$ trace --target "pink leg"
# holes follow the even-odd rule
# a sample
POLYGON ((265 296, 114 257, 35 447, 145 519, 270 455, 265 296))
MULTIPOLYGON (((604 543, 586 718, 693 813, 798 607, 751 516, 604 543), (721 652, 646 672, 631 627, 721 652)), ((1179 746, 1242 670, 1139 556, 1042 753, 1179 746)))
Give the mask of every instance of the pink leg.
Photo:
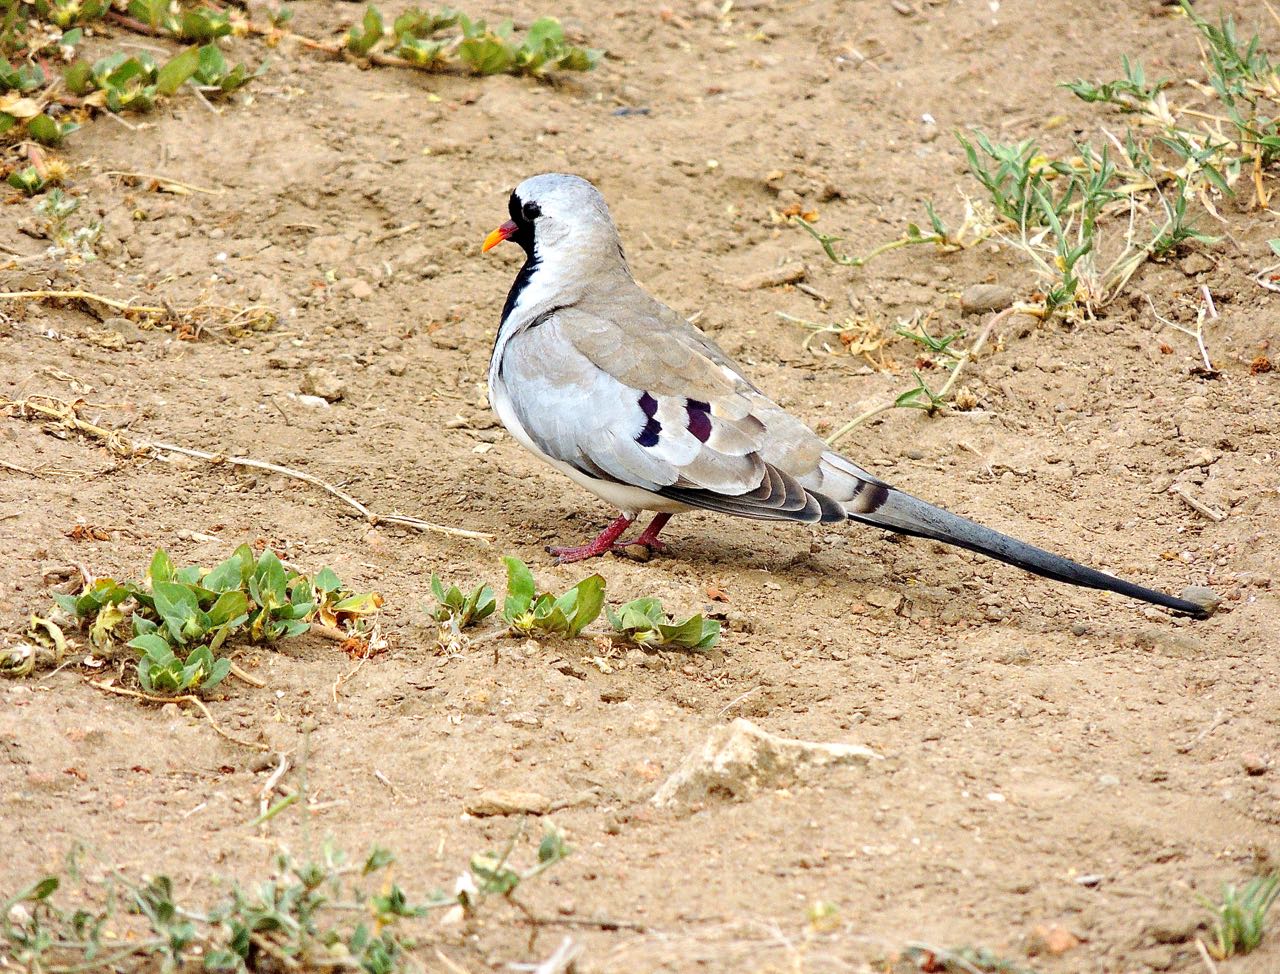
POLYGON ((666 544, 658 539, 658 535, 673 515, 666 513, 660 513, 655 515, 648 525, 637 538, 630 541, 624 540, 614 544, 615 550, 622 550, 633 545, 638 545, 646 547, 653 551, 661 552, 667 548, 666 544))
POLYGON ((571 547, 562 547, 548 546, 547 551, 556 556, 557 563, 563 564, 603 555, 611 551, 620 535, 631 525, 632 519, 620 514, 597 538, 588 544, 571 547))

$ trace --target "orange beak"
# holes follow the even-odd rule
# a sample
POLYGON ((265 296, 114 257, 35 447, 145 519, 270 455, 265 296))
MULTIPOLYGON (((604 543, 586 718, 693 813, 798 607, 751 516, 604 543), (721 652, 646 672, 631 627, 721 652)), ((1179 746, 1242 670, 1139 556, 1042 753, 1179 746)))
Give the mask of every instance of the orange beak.
POLYGON ((487 252, 516 233, 518 228, 515 222, 510 220, 505 222, 488 234, 484 240, 482 247, 482 253, 487 252))

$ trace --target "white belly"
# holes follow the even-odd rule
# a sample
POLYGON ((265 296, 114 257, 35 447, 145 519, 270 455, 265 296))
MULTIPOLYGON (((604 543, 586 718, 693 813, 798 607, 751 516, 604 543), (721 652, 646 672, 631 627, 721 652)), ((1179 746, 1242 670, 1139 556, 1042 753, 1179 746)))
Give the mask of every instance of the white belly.
POLYGON ((617 509, 629 518, 634 519, 644 510, 672 514, 691 510, 689 506, 668 499, 641 488, 601 480, 587 475, 568 464, 547 455, 539 449, 522 425, 509 399, 498 384, 490 383, 491 403, 501 422, 516 441, 545 462, 617 509))

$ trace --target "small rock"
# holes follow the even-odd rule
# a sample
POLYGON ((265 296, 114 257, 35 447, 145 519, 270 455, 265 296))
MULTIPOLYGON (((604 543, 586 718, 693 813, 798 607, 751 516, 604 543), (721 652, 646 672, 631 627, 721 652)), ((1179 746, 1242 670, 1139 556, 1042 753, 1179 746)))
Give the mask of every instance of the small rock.
POLYGON ((1085 874, 1074 877, 1074 882, 1078 885, 1089 888, 1096 888, 1102 883, 1105 877, 1100 874, 1085 874))
POLYGON ((966 288, 961 294, 961 310, 965 313, 978 313, 1003 310, 1011 306, 1016 298, 1012 289, 1002 285, 992 284, 974 284, 966 288))
POLYGON ((1248 752, 1241 755, 1240 759, 1243 770, 1250 776, 1260 776, 1266 774, 1269 769, 1269 763, 1263 756, 1252 752, 1248 752))
POLYGON ((536 714, 525 712, 516 712, 507 715, 504 719, 505 723, 517 726, 521 726, 533 728, 537 728, 541 726, 541 720, 536 714))
POLYGON ((1195 937, 1203 922, 1201 912, 1194 909, 1185 909, 1180 912, 1168 915, 1162 915, 1143 925, 1142 934, 1144 943, 1168 945, 1189 942, 1195 937))
POLYGON ((339 235, 324 235, 313 238, 306 247, 306 256, 308 260, 326 269, 331 269, 344 263, 350 259, 354 252, 354 246, 352 242, 339 235))
POLYGON ((1197 252, 1189 255, 1179 263, 1179 268, 1186 276, 1192 276, 1212 270, 1215 265, 1207 256, 1202 253, 1197 252))
POLYGON ((356 278, 349 285, 348 292, 352 297, 358 300, 364 300, 372 296, 373 292, 373 288, 368 282, 361 278, 356 278))
POLYGON ((300 404, 309 408, 330 408, 330 403, 320 396, 301 394, 291 397, 300 404))
POLYGON ((1202 607, 1209 615, 1213 615, 1221 604, 1222 599, 1213 589, 1203 586, 1188 586, 1181 591, 1180 596, 1184 600, 1192 602, 1202 607))
POLYGON ((323 368, 311 368, 305 373, 302 385, 303 393, 320 397, 328 402, 334 402, 343 399, 346 391, 345 384, 335 373, 323 368))
POLYGON ((1104 774, 1097 777, 1098 786, 1105 788, 1118 787, 1120 783, 1119 777, 1111 774, 1104 774))
POLYGON ((434 347, 454 350, 460 348, 460 339, 457 334, 449 331, 440 330, 429 333, 429 339, 434 347))
POLYGON ((1181 659, 1206 658, 1208 654, 1200 640, 1181 632, 1158 627, 1151 627, 1138 632, 1137 641, 1140 646, 1167 657, 1181 659))
POLYGON ((761 272, 741 280, 736 285, 741 291, 748 291, 797 283, 804 280, 807 275, 806 269, 801 264, 793 264, 761 272))
POLYGON ((869 763, 883 759, 881 755, 861 745, 818 743, 784 738, 770 734, 747 720, 738 717, 730 724, 715 728, 700 749, 686 757, 679 768, 659 787, 651 801, 658 806, 694 806, 713 799, 743 800, 765 788, 783 787, 812 770, 832 766, 869 763))
POLYGON ((1080 939, 1063 927, 1055 925, 1040 925, 1034 928, 1028 940, 1027 953, 1031 957, 1042 955, 1059 956, 1080 945, 1080 939))
POLYGON ((549 811, 552 803, 550 799, 538 793, 513 790, 489 790, 481 793, 468 801, 463 807, 466 812, 477 817, 501 816, 521 814, 530 814, 543 815, 549 811))

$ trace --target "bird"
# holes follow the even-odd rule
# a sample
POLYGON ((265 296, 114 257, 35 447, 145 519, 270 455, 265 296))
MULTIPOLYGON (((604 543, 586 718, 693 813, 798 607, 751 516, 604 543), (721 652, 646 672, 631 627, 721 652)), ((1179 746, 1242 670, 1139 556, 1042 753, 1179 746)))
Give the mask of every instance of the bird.
POLYGON ((507 219, 484 239, 482 253, 507 240, 521 247, 526 255, 506 298, 491 356, 488 378, 489 401, 500 421, 518 443, 617 510, 620 514, 590 543, 546 549, 564 564, 640 545, 651 552, 665 549, 658 534, 673 515, 696 509, 763 520, 826 523, 853 521, 966 549, 1060 582, 1107 591, 1203 619, 1208 608, 1090 568, 993 530, 899 490, 832 449, 802 421, 771 400, 719 346, 676 311, 651 296, 634 279, 605 199, 589 181, 573 174, 547 173, 528 177, 509 195, 507 219), (644 511, 656 515, 633 541, 620 539, 644 511))

